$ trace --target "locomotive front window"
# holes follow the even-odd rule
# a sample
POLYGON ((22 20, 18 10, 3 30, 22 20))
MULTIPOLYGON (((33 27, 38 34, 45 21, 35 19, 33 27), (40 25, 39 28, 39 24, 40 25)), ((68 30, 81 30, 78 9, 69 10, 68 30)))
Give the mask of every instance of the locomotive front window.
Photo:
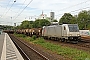
POLYGON ((71 32, 79 32, 78 26, 76 25, 68 25, 70 33, 71 32))

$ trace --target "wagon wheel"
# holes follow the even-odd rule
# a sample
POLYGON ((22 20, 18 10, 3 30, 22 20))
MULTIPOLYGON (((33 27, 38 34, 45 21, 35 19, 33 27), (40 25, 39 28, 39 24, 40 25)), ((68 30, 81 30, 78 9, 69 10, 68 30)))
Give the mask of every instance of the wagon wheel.
POLYGON ((64 42, 66 40, 63 38, 62 37, 61 42, 64 42))

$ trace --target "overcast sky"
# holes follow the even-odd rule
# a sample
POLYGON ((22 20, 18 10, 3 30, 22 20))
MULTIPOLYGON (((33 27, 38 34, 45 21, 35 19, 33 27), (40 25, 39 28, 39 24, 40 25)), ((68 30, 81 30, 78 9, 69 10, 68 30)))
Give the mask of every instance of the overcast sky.
POLYGON ((50 15, 51 10, 53 12, 55 12, 55 19, 59 19, 64 13, 72 13, 70 14, 75 15, 79 13, 80 11, 85 10, 90 10, 90 0, 16 0, 16 3, 15 1, 14 3, 15 0, 0 0, 0 26, 2 24, 7 25, 5 24, 9 25, 13 25, 14 23, 18 23, 17 24, 21 22, 26 19, 28 19, 33 20, 34 19, 42 13, 42 9, 45 15, 46 13, 49 18, 50 15), (32 16, 32 19, 31 18, 32 16))

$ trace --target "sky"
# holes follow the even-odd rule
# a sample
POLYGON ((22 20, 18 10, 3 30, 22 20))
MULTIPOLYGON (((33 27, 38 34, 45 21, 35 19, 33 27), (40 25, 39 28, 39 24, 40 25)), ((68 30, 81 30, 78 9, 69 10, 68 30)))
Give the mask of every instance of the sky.
POLYGON ((90 10, 90 0, 0 0, 0 25, 11 25, 13 26, 15 22, 17 25, 19 24, 23 21, 26 20, 30 20, 28 21, 32 20, 36 20, 34 19, 37 18, 42 12, 43 10, 43 13, 47 15, 49 18, 50 16, 50 12, 55 12, 55 19, 59 20, 64 14, 65 13, 71 13, 73 15, 77 15, 80 11, 84 10, 88 10, 86 11, 90 10))

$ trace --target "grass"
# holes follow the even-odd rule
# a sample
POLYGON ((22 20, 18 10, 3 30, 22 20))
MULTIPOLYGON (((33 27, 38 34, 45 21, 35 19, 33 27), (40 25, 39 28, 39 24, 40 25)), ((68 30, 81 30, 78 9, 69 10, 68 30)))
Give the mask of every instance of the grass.
POLYGON ((24 38, 24 39, 34 43, 37 44, 41 45, 41 46, 46 48, 47 50, 51 50, 51 51, 56 53, 65 57, 70 58, 74 60, 86 60, 84 59, 90 60, 90 53, 85 51, 76 49, 74 47, 74 49, 69 47, 59 46, 61 45, 56 45, 52 43, 46 42, 45 41, 43 38, 38 38, 36 39, 35 37, 29 38, 31 37, 26 37, 26 36, 19 34, 21 35, 16 34, 16 36, 24 38))

